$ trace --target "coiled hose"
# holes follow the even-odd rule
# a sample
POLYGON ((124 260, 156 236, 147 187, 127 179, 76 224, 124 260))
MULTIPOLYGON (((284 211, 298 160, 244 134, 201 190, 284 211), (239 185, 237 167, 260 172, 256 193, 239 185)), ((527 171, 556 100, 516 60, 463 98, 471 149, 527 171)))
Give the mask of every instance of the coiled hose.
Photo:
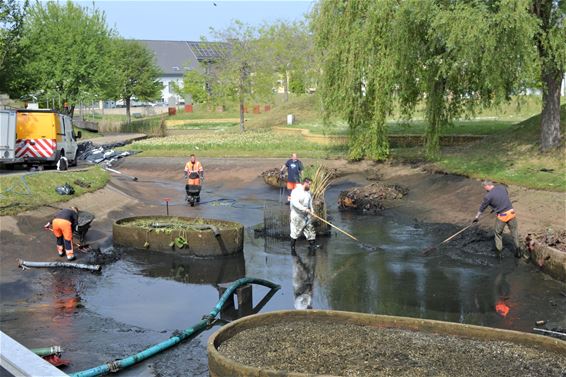
POLYGON ((73 377, 89 377, 100 376, 112 372, 116 372, 122 369, 129 367, 153 356, 180 343, 180 342, 194 337, 206 330, 214 326, 218 314, 227 301, 239 287, 248 284, 255 284, 264 286, 272 289, 268 294, 272 294, 279 290, 281 286, 266 280, 253 278, 241 278, 231 284, 221 297, 211 312, 203 317, 203 319, 193 326, 188 328, 179 334, 136 354, 122 359, 109 362, 100 366, 70 374, 73 377))

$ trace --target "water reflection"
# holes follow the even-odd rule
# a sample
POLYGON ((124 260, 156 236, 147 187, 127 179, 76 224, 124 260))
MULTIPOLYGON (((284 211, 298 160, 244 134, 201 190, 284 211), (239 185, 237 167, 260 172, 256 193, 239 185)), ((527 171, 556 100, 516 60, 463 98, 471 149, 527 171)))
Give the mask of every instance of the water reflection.
POLYGON ((313 289, 315 273, 316 257, 315 250, 309 250, 305 253, 292 252, 293 266, 293 282, 294 304, 295 309, 301 310, 304 309, 312 309, 313 289))
POLYGON ((140 272, 144 275, 150 277, 159 277, 173 280, 184 283, 217 285, 234 281, 246 276, 245 262, 243 253, 232 255, 213 258, 201 258, 189 256, 169 254, 160 252, 146 252, 131 250, 126 252, 130 260, 140 267, 140 272))

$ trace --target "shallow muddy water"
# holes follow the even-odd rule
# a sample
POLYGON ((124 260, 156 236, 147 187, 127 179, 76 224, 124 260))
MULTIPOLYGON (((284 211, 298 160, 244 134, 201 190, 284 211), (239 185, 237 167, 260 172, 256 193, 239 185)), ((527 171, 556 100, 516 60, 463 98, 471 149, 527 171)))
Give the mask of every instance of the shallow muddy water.
MULTIPOLYGON (((474 233, 467 235, 468 241, 444 248, 427 257, 420 255, 422 250, 440 241, 458 229, 448 224, 425 224, 417 222, 406 212, 386 211, 382 216, 367 216, 337 211, 335 203, 340 190, 351 186, 351 182, 335 186, 327 194, 330 220, 360 239, 361 244, 333 231, 330 236, 318 239, 320 247, 313 253, 308 253, 306 241, 297 242, 297 256, 291 256, 288 239, 265 238, 254 234, 253 227, 263 222, 264 204, 275 205, 280 192, 265 186, 259 179, 252 186, 239 190, 213 183, 203 189, 201 205, 190 209, 179 200, 172 202, 171 214, 217 218, 241 222, 246 226, 244 255, 220 260, 193 259, 176 255, 123 249, 120 260, 105 266, 100 274, 77 271, 32 270, 23 272, 19 281, 0 285, 2 297, 2 330, 30 348, 59 344, 66 350, 63 356, 73 362, 66 372, 82 370, 118 358, 122 358, 170 337, 175 330, 182 330, 197 323, 212 308, 219 298, 219 285, 244 276, 262 278, 283 286, 262 311, 308 307, 418 317, 525 331, 530 331, 538 319, 566 328, 566 297, 562 296, 565 286, 537 271, 534 266, 517 260, 508 251, 500 264, 489 249, 491 238, 478 233, 481 243, 474 243, 474 233), (503 301, 510 310, 506 317, 499 315, 494 307, 503 301), (470 250, 459 250, 462 245, 470 250)), ((207 376, 206 341, 212 329, 196 338, 126 371, 124 375, 207 376)), ((160 196, 182 197, 182 187, 166 181, 146 180, 141 177, 134 196, 151 207, 150 213, 165 212, 153 190, 167 188, 160 196)), ((254 287, 254 303, 258 302, 267 290, 254 287)), ((145 209, 138 206, 127 215, 144 213, 145 209)))

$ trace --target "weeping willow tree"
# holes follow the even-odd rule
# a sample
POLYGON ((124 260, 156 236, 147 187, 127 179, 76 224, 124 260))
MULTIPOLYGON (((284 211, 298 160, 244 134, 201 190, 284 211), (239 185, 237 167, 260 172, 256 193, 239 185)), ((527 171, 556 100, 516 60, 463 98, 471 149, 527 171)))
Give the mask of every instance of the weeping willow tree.
POLYGON ((394 73, 390 38, 392 27, 390 21, 395 12, 394 1, 338 0, 320 1, 314 11, 312 23, 315 37, 315 44, 320 54, 322 75, 319 87, 326 122, 332 116, 346 118, 350 128, 349 158, 355 160, 365 158, 380 160, 387 158, 389 154, 389 145, 386 133, 386 116, 392 109, 393 78, 394 73))
POLYGON ((399 106, 402 118, 412 119, 416 111, 422 104, 427 125, 425 135, 425 155, 431 159, 438 158, 440 151, 440 133, 456 119, 474 114, 478 109, 506 101, 533 82, 535 51, 532 41, 538 23, 529 12, 529 0, 458 1, 440 0, 383 0, 375 1, 353 0, 323 0, 315 10, 313 20, 318 51, 322 57, 322 80, 321 90, 325 114, 342 116, 348 121, 351 133, 350 158, 355 159, 366 157, 378 160, 388 157, 388 147, 385 122, 395 106, 399 106))

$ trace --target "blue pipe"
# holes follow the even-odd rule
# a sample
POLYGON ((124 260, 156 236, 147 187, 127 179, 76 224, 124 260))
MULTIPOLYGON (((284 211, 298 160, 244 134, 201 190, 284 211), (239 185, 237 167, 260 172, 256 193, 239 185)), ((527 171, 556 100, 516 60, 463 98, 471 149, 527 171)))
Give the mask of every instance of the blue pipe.
POLYGON ((251 278, 241 278, 232 283, 228 289, 223 294, 211 312, 195 325, 186 329, 181 333, 134 355, 118 360, 109 362, 100 366, 70 374, 73 377, 91 377, 100 376, 111 372, 115 372, 133 365, 153 356, 185 340, 196 336, 205 330, 210 328, 214 325, 214 321, 227 300, 233 295, 237 288, 247 284, 256 284, 268 287, 273 291, 279 290, 280 286, 269 281, 261 279, 251 278))

